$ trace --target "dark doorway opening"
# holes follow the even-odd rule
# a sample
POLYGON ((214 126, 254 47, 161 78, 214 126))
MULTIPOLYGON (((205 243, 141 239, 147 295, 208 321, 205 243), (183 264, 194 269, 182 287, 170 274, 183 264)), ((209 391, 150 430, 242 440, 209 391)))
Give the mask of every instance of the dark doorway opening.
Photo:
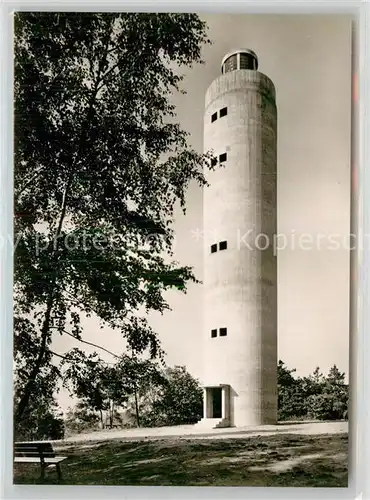
POLYGON ((212 391, 212 418, 222 418, 222 389, 220 388, 213 388, 212 391))

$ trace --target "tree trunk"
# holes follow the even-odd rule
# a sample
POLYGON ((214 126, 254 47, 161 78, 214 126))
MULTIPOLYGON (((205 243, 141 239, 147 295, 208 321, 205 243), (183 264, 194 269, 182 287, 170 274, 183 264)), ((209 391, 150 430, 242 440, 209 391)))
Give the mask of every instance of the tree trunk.
MULTIPOLYGON (((57 280, 57 270, 55 269, 53 278, 50 285, 43 325, 41 331, 41 341, 39 353, 34 366, 31 372, 15 413, 15 419, 19 422, 28 404, 35 385, 36 378, 40 371, 44 358, 46 350, 48 337, 50 329, 50 322, 54 299, 54 292, 57 280)), ((57 241, 62 229, 67 207, 67 197, 73 178, 73 170, 71 170, 63 196, 63 202, 58 227, 55 236, 57 241)), ((58 247, 56 246, 53 251, 54 255, 53 254, 54 265, 57 266, 58 259, 57 254, 58 247)))
POLYGON ((136 417, 137 427, 140 427, 140 420, 138 404, 137 391, 135 386, 134 393, 135 401, 135 405, 136 417))
POLYGON ((110 424, 111 428, 113 427, 114 415, 114 402, 112 399, 110 409, 111 410, 110 413, 110 424))
POLYGON ((53 303, 53 296, 51 292, 48 302, 43 325, 41 332, 41 343, 39 353, 34 366, 31 372, 22 396, 18 404, 17 408, 15 412, 15 421, 19 423, 28 404, 33 391, 34 391, 36 379, 42 365, 46 351, 47 343, 47 339, 49 331, 51 315, 53 303))

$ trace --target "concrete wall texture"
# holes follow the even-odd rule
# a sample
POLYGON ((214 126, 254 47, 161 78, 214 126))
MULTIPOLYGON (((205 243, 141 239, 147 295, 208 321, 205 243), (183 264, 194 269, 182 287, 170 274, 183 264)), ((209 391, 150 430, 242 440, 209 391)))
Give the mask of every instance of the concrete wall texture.
POLYGON ((204 386, 230 384, 230 407, 231 425, 242 426, 271 424, 277 421, 277 262, 272 245, 273 236, 276 232, 277 116, 274 85, 268 77, 255 70, 235 70, 222 75, 212 82, 206 93, 204 125, 204 151, 213 150, 215 157, 227 152, 227 160, 212 171, 207 171, 206 176, 210 184, 204 191, 204 342, 204 386), (211 123, 211 115, 227 106, 227 115, 211 123), (227 240, 227 249, 211 253, 211 245, 227 240), (227 328, 227 336, 219 337, 219 328, 227 328), (211 338, 211 329, 218 329, 217 338, 211 338))

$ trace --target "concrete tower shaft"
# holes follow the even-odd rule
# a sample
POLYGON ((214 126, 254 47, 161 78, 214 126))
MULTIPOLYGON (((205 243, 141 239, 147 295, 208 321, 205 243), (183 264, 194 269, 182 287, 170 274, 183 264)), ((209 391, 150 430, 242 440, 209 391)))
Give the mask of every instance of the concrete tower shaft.
POLYGON ((215 412, 215 389, 222 386, 221 417, 220 425, 248 426, 275 423, 277 418, 277 262, 273 250, 273 237, 276 232, 276 174, 277 152, 277 116, 274 85, 269 78, 254 69, 259 65, 255 53, 247 62, 252 69, 240 69, 240 51, 233 70, 227 70, 227 64, 231 67, 230 56, 223 58, 222 75, 212 82, 206 93, 204 131, 204 151, 213 150, 217 164, 214 171, 205 173, 211 186, 204 190, 204 283, 205 295, 204 354, 205 420, 219 418, 220 412, 215 412))

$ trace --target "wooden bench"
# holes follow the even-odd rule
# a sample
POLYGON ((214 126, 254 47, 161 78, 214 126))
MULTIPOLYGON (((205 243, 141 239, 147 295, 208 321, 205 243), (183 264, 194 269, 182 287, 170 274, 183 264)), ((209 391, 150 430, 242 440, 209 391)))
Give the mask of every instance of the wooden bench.
POLYGON ((68 457, 56 456, 51 443, 49 442, 18 442, 14 444, 14 463, 40 463, 41 469, 41 479, 44 479, 45 475, 45 468, 55 466, 59 480, 62 476, 60 467, 60 463, 68 457))

